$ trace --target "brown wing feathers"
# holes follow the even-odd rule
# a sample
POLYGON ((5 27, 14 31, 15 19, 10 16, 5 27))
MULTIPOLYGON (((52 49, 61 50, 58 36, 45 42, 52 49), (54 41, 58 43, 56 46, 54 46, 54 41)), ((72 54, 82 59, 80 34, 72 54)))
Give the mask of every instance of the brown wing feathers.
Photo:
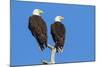
POLYGON ((39 44, 40 47, 42 51, 46 48, 44 47, 47 47, 47 30, 44 29, 47 29, 46 24, 40 16, 34 16, 36 15, 32 16, 29 18, 29 28, 32 34, 36 39, 39 44))
POLYGON ((51 32, 53 39, 55 43, 55 48, 57 49, 57 53, 59 49, 63 49, 65 37, 65 30, 64 25, 60 22, 55 22, 55 23, 51 25, 51 32))

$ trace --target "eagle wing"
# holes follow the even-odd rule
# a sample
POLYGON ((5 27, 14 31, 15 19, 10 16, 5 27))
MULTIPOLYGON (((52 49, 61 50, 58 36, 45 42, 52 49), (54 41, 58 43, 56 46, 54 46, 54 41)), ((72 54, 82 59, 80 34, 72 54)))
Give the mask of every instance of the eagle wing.
POLYGON ((60 23, 55 23, 51 25, 51 32, 53 39, 55 42, 55 46, 57 50, 58 53, 58 50, 63 48, 64 43, 65 39, 65 29, 64 25, 59 22, 60 23))
POLYGON ((43 19, 39 16, 33 16, 29 17, 29 26, 28 26, 32 34, 36 39, 38 42, 41 49, 42 51, 45 47, 46 46, 47 48, 47 29, 46 24, 43 19))

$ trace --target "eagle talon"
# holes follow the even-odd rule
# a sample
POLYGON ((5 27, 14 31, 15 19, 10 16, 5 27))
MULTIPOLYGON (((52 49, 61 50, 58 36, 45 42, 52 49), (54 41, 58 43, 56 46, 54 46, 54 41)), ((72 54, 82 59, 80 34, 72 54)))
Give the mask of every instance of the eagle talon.
POLYGON ((58 52, 61 53, 63 53, 63 49, 59 48, 58 47, 58 52))

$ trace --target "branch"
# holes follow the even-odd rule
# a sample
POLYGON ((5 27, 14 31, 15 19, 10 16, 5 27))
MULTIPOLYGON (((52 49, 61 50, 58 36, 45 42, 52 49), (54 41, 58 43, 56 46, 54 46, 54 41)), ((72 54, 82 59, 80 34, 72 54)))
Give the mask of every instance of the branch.
POLYGON ((48 48, 53 49, 55 47, 49 44, 48 45, 47 44, 48 48))
POLYGON ((42 63, 45 64, 51 64, 45 60, 42 60, 42 63))
POLYGON ((46 46, 49 46, 47 47, 51 49, 51 53, 50 62, 48 62, 45 60, 42 61, 43 64, 55 64, 55 58, 56 48, 53 47, 55 46, 53 46, 49 44, 46 46))
POLYGON ((53 48, 51 51, 51 58, 50 62, 51 64, 55 64, 55 58, 56 48, 53 48))

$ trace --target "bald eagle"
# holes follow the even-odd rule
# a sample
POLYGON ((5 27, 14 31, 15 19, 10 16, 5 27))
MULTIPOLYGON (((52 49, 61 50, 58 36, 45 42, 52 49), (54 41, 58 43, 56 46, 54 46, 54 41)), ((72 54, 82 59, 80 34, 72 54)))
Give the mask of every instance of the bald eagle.
POLYGON ((54 47, 56 48, 56 52, 59 52, 63 50, 64 43, 65 39, 65 29, 64 24, 61 23, 64 18, 65 17, 60 16, 56 16, 58 17, 55 17, 55 21, 52 25, 51 23, 51 34, 53 39, 55 43, 55 46, 54 47))
POLYGON ((43 12, 43 11, 39 9, 36 9, 33 11, 33 15, 29 17, 29 23, 28 27, 32 34, 34 36, 38 43, 41 50, 43 51, 47 46, 47 27, 45 22, 42 18, 41 15, 43 12))

